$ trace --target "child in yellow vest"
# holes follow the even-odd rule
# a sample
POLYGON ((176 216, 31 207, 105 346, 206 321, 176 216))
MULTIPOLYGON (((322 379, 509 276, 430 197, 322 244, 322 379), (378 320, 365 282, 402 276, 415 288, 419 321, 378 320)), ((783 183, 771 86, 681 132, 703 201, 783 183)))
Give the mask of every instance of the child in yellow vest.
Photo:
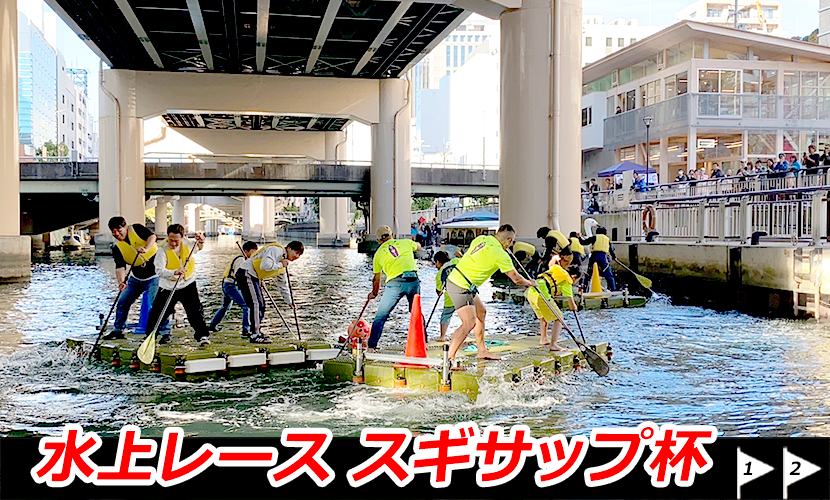
MULTIPOLYGON (((573 295, 573 279, 565 270, 571 262, 572 255, 568 254, 563 256, 555 255, 551 258, 548 270, 540 275, 537 280, 537 287, 551 304, 556 307, 552 297, 559 295, 567 297, 569 310, 576 311, 577 307, 573 295)), ((551 309, 535 289, 531 288, 526 291, 526 297, 540 322, 540 345, 551 345, 551 351, 568 351, 558 343, 563 326, 551 309), (548 339, 547 331, 549 322, 554 322, 551 340, 548 339)))

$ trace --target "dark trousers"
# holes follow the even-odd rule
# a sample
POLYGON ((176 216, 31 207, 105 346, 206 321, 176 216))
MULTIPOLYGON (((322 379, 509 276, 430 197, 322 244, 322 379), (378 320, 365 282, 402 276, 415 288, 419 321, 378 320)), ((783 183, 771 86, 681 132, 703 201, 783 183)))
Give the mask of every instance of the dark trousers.
MULTIPOLYGON (((610 291, 616 291, 616 285, 613 273, 610 264, 609 256, 607 253, 598 251, 593 251, 589 261, 588 276, 591 276, 593 272, 593 267, 594 263, 598 264, 599 271, 600 275, 606 279, 610 291)), ((585 278, 589 280, 591 278, 587 277, 585 278)))
POLYGON ((265 302, 260 281, 257 277, 253 276, 243 269, 238 269, 236 276, 237 286, 250 310, 249 318, 251 329, 251 337, 256 337, 260 335, 260 330, 261 322, 264 316, 265 306, 265 302))
POLYGON ((162 322, 166 321, 173 312, 177 302, 181 303, 187 316, 188 320, 195 331, 194 338, 198 340, 209 335, 202 313, 202 308, 196 284, 195 282, 182 288, 179 288, 174 291, 164 289, 160 287, 152 306, 148 321, 148 328, 154 328, 160 316, 162 318, 162 322), (172 293, 173 297, 165 311, 163 310, 172 293))

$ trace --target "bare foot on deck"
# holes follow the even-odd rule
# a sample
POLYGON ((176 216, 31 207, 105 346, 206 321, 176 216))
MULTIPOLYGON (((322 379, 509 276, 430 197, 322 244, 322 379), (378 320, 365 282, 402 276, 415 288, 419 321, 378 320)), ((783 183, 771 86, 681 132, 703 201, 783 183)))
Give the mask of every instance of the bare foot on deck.
POLYGON ((501 360, 502 358, 498 355, 489 351, 485 351, 483 352, 479 352, 477 356, 478 359, 493 360, 501 360))
POLYGON ((440 342, 447 342, 448 340, 445 336, 441 336, 435 341, 440 342))
POLYGON ((545 337, 542 337, 540 340, 539 345, 542 346, 550 345, 551 343, 549 339, 545 337))
POLYGON ((550 350, 552 351, 563 352, 567 352, 571 350, 569 349, 568 349, 558 344, 552 344, 550 350))

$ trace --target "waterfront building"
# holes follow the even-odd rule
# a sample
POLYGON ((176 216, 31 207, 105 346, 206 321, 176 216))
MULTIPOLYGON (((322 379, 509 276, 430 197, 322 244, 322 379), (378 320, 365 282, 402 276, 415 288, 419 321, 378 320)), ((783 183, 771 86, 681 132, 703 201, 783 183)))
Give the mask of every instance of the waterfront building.
POLYGON ((590 178, 599 170, 626 159, 645 165, 648 148, 651 166, 659 166, 660 183, 673 179, 679 169, 709 168, 718 162, 724 171, 737 169, 741 160, 774 159, 781 152, 801 154, 813 144, 819 151, 830 144, 830 48, 816 44, 684 20, 583 69, 583 178, 590 178), (652 118, 648 133, 650 144, 646 147, 647 128, 643 119, 652 118))

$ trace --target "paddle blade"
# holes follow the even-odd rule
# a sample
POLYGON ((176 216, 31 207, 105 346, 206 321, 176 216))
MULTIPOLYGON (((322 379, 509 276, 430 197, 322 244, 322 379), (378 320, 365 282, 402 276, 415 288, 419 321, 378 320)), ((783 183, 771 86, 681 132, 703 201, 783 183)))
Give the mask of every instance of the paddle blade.
POLYGON ((639 283, 643 286, 648 289, 652 289, 651 288, 653 284, 652 280, 644 276, 635 274, 636 277, 639 283))
POLYGON ((145 364, 151 364, 153 360, 155 355, 156 343, 156 337, 155 333, 150 333, 147 337, 142 343, 139 347, 137 352, 137 356, 140 361, 145 364))
POLYGON ((586 346, 581 346, 581 351, 589 365, 599 376, 607 376, 610 371, 610 366, 604 358, 591 348, 586 346))

